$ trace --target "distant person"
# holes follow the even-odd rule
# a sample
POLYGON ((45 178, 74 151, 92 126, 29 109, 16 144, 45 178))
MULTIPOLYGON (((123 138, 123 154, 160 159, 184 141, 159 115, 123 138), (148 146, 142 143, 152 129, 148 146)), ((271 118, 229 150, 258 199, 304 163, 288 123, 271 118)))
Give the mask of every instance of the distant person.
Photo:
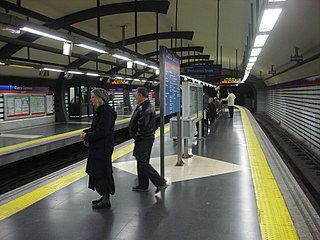
POLYGON ((154 135, 156 128, 156 116, 154 108, 150 102, 148 98, 148 90, 144 87, 138 87, 135 96, 137 105, 134 111, 130 121, 129 128, 129 133, 131 137, 135 140, 134 142, 135 144, 133 152, 133 156, 135 156, 137 163, 138 185, 132 188, 132 191, 141 192, 148 192, 149 184, 149 178, 156 187, 155 194, 164 189, 168 186, 166 180, 151 166, 150 161, 150 157, 154 140, 154 135))
MULTIPOLYGON (((208 126, 208 103, 209 105, 208 101, 210 97, 206 89, 203 89, 203 93, 202 112, 202 136, 204 133, 204 127, 207 126, 208 126)), ((199 135, 199 120, 196 124, 197 134, 194 136, 198 137, 199 135)))
POLYGON ((227 101, 227 103, 228 105, 230 118, 233 118, 234 108, 236 96, 235 95, 231 89, 228 89, 227 92, 228 92, 228 96, 225 98, 221 100, 223 101, 227 101))
POLYGON ((91 91, 91 97, 90 102, 95 108, 93 120, 90 128, 83 131, 80 135, 80 137, 89 148, 88 158, 86 167, 86 171, 89 176, 89 182, 88 187, 94 191, 97 191, 101 198, 97 200, 92 201, 92 209, 98 209, 107 207, 111 208, 110 195, 114 195, 115 189, 112 166, 112 161, 111 159, 114 147, 114 128, 117 115, 115 111, 110 107, 108 103, 110 99, 109 93, 104 88, 96 88, 91 91))
POLYGON ((215 106, 217 114, 218 113, 221 111, 221 104, 217 97, 214 97, 213 103, 215 106))
POLYGON ((207 110, 208 114, 209 123, 210 127, 215 121, 216 117, 216 107, 215 107, 213 98, 210 97, 208 100, 208 112, 207 110))

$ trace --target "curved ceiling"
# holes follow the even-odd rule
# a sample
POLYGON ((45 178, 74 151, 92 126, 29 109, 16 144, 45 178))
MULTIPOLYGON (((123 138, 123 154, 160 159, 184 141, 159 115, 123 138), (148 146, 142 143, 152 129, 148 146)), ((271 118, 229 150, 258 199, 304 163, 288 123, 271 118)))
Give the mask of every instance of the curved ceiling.
MULTIPOLYGON (((208 63, 222 63, 222 67, 226 69, 241 69, 244 55, 249 42, 252 41, 249 31, 256 28, 258 19, 257 10, 262 8, 266 0, 205 0, 135 1, 122 0, 72 1, 58 0, 52 1, 30 0, 2 0, 0 4, 0 13, 5 13, 52 29, 64 33, 68 33, 105 46, 112 49, 116 48, 134 54, 156 60, 158 51, 157 46, 164 45, 173 49, 184 59, 198 59, 202 60, 201 55, 205 56, 208 63), (217 31, 217 15, 219 1, 219 31, 217 31)), ((269 71, 272 64, 277 73, 296 65, 290 59, 295 47, 299 48, 299 53, 306 59, 320 53, 320 28, 316 27, 320 25, 320 0, 287 0, 285 7, 254 67, 250 73, 259 78, 266 79, 270 77, 269 71)), ((60 42, 29 34, 16 35, 0 30, 0 58, 37 62, 50 63, 60 66, 78 67, 116 73, 124 72, 123 64, 109 56, 105 56, 74 46, 71 57, 58 54, 62 47, 60 42)), ((0 67, 0 75, 24 74, 23 72, 0 67)), ((137 75, 136 68, 131 75, 137 75)), ((137 69, 141 72, 146 74, 144 69, 137 69)), ((150 73, 149 78, 156 77, 150 73)))

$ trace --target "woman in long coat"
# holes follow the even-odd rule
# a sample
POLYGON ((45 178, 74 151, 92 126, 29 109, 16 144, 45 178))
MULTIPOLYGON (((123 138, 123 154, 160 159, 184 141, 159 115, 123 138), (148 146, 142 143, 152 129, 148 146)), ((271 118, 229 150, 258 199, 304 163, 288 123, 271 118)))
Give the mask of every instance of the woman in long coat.
POLYGON ((91 91, 91 103, 95 108, 93 120, 90 128, 83 131, 80 135, 80 137, 89 148, 88 158, 86 167, 86 171, 89 176, 89 182, 88 187, 93 190, 98 192, 101 196, 100 199, 92 201, 92 209, 98 209, 107 207, 111 208, 110 195, 114 195, 115 191, 115 186, 113 177, 112 162, 112 155, 114 147, 114 132, 115 120, 117 116, 116 112, 107 104, 110 99, 110 95, 104 88, 96 88, 91 91))

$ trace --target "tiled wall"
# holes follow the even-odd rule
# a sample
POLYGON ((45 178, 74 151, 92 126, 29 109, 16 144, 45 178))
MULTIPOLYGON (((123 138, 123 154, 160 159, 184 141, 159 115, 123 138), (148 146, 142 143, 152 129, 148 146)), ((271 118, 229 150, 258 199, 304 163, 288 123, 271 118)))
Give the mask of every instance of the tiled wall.
POLYGON ((311 86, 299 86, 274 89, 270 89, 267 91, 266 106, 266 112, 270 117, 279 122, 282 126, 301 140, 318 153, 320 152, 320 85, 315 85, 311 86))

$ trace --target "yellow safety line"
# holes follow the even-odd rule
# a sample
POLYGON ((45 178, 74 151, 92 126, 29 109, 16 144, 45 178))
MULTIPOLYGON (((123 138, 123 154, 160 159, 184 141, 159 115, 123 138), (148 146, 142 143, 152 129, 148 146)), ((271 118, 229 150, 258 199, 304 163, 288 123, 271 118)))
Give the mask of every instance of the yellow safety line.
POLYGON ((253 128, 247 115, 243 107, 236 106, 240 109, 245 135, 247 144, 248 154, 254 186, 258 211, 258 217, 261 231, 262 239, 268 240, 277 239, 277 240, 288 239, 292 240, 299 239, 295 228, 285 202, 272 173, 262 149, 257 138, 253 128))
MULTIPOLYGON (((74 135, 81 132, 87 128, 84 128, 80 129, 64 133, 51 136, 38 139, 32 140, 25 142, 8 146, 0 148, 0 153, 12 150, 21 148, 27 146, 36 145, 34 144, 42 143, 48 141, 55 140, 53 139, 58 139, 69 136, 74 135)), ((118 120, 117 119, 116 124, 119 124, 126 121, 130 120, 130 118, 125 118, 127 119, 118 120)))
MULTIPOLYGON (((55 192, 86 176, 85 168, 83 167, 70 173, 51 182, 28 193, 7 203, 0 206, 0 221, 20 211, 37 202, 55 192)), ((113 161, 133 151, 134 144, 133 143, 129 145, 119 149, 114 152, 112 157, 112 161, 113 161)), ((165 132, 169 132, 169 126, 165 126, 165 132)), ((155 135, 157 137, 160 135, 159 130, 158 130, 155 135)))

